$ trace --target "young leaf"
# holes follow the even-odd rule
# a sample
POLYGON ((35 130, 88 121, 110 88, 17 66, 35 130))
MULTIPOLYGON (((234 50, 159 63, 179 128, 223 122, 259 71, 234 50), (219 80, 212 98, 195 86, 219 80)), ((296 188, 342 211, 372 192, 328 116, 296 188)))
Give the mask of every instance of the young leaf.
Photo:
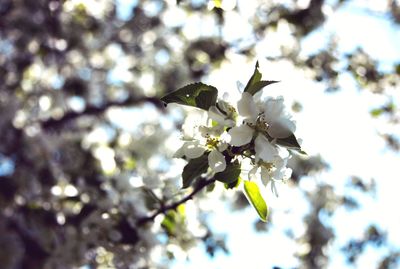
POLYGON ((244 181, 244 189, 246 196, 250 202, 257 212, 261 220, 265 222, 267 221, 268 212, 268 208, 266 203, 263 198, 256 183, 252 181, 244 181))
POLYGON ((185 206, 182 204, 176 208, 176 212, 175 210, 171 210, 167 211, 161 223, 161 225, 169 235, 176 236, 178 233, 180 228, 185 222, 185 217, 186 219, 185 212, 185 206))
POLYGON ((374 109, 370 111, 371 116, 376 117, 380 116, 384 111, 383 109, 379 108, 375 109, 374 109))
POLYGON ((251 85, 246 91, 252 95, 254 95, 265 87, 272 84, 280 82, 278 81, 269 81, 261 80, 251 85))
POLYGON ((280 81, 269 81, 261 80, 262 76, 262 75, 259 70, 259 64, 257 60, 254 72, 250 79, 245 87, 244 92, 247 92, 251 94, 252 95, 254 95, 265 87, 271 84, 273 84, 278 82, 280 81))
POLYGON ((282 146, 284 146, 288 148, 299 150, 301 149, 300 145, 297 140, 294 134, 291 134, 291 135, 285 138, 278 138, 276 141, 276 143, 282 146))
POLYGON ((169 211, 164 217, 161 223, 161 225, 166 231, 169 235, 171 235, 175 234, 176 227, 175 218, 176 213, 173 211, 169 211))
POLYGON ((229 184, 237 181, 241 172, 241 165, 238 163, 232 163, 228 164, 225 170, 221 172, 215 174, 214 177, 215 180, 220 181, 224 183, 229 184))
POLYGON ((255 67, 254 73, 253 74, 248 82, 245 87, 244 92, 247 92, 251 86, 260 81, 262 76, 258 69, 259 68, 259 64, 257 60, 255 67))
POLYGON ((183 184, 182 188, 186 188, 190 186, 196 178, 207 171, 208 167, 208 154, 205 154, 195 159, 191 159, 188 163, 184 168, 182 174, 183 184))
POLYGON ((195 107, 207 110, 212 106, 216 104, 217 97, 218 91, 215 87, 198 82, 191 84, 185 86, 162 97, 161 100, 166 103, 176 103, 195 107))

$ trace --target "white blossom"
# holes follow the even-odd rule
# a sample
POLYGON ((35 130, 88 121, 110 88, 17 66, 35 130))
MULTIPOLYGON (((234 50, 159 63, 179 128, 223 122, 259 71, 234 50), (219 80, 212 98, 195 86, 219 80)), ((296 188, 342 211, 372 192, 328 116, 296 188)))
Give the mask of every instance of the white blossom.
POLYGON ((295 131, 295 125, 288 114, 284 110, 283 98, 280 97, 275 99, 270 98, 265 101, 255 101, 253 96, 245 91, 237 104, 239 115, 244 118, 243 124, 232 128, 228 131, 231 137, 230 143, 234 146, 240 146, 248 144, 255 136, 254 145, 255 143, 256 160, 261 159, 267 162, 270 161, 278 154, 276 146, 274 142, 276 138, 284 138, 289 136, 295 131), (271 140, 266 137, 269 136, 271 140))
POLYGON ((294 121, 292 121, 289 114, 285 110, 283 97, 279 97, 275 99, 271 98, 266 100, 263 106, 263 113, 265 122, 269 125, 267 131, 270 136, 274 138, 285 138, 293 134, 296 128, 294 121))
POLYGON ((192 137, 184 137, 190 141, 185 141, 181 148, 178 149, 174 155, 176 158, 184 156, 189 159, 193 159, 201 157, 206 151, 209 151, 208 158, 209 167, 210 167, 212 171, 216 173, 224 171, 226 167, 226 161, 224 156, 221 152, 225 151, 228 146, 222 139, 221 135, 224 131, 225 124, 228 123, 232 126, 231 119, 222 117, 224 114, 215 107, 211 107, 208 113, 208 119, 215 120, 218 124, 215 126, 207 126, 207 122, 198 122, 198 124, 192 122, 189 124, 192 128, 196 128, 197 130, 192 137))
POLYGON ((271 190, 278 198, 278 193, 277 188, 275 183, 284 181, 289 179, 291 175, 292 171, 291 169, 286 167, 289 156, 282 158, 281 156, 277 156, 272 163, 268 163, 261 161, 256 165, 249 171, 248 176, 249 180, 256 180, 257 176, 257 172, 260 171, 261 181, 265 187, 270 183, 271 190))
MULTIPOLYGON (((237 110, 225 100, 218 100, 215 106, 211 106, 207 112, 207 118, 203 117, 197 117, 197 123, 192 117, 189 122, 184 124, 184 130, 185 134, 192 133, 192 136, 185 136, 186 141, 180 149, 175 153, 175 157, 185 157, 189 159, 198 158, 205 154, 208 154, 208 165, 213 172, 217 173, 225 170, 227 165, 224 154, 229 153, 225 151, 231 146, 239 147, 247 145, 252 142, 254 148, 250 148, 254 155, 248 155, 243 152, 234 153, 244 158, 249 158, 252 166, 248 174, 249 180, 253 180, 259 176, 264 186, 270 185, 272 191, 277 197, 278 193, 275 183, 289 178, 292 170, 286 167, 289 156, 287 149, 278 145, 276 140, 288 137, 295 131, 295 124, 285 109, 282 97, 260 100, 259 97, 255 97, 247 92, 243 92, 241 98, 237 102, 237 110), (238 116, 242 119, 241 123, 236 126, 236 120, 238 116)), ((250 147, 246 147, 242 150, 246 151, 250 147)))

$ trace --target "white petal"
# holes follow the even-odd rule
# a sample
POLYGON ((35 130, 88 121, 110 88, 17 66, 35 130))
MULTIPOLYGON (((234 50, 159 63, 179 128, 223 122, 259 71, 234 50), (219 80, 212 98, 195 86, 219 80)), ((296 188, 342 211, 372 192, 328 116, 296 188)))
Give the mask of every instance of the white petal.
POLYGON ((190 110, 190 113, 188 113, 184 123, 182 127, 183 134, 183 138, 186 139, 191 139, 195 137, 198 132, 198 127, 202 125, 206 125, 207 121, 207 113, 203 110, 192 108, 194 109, 190 109, 190 107, 185 108, 190 110))
POLYGON ((237 104, 238 108, 238 111, 240 115, 246 118, 252 119, 256 119, 258 115, 258 111, 259 112, 255 103, 252 95, 246 92, 245 91, 242 95, 241 99, 239 100, 237 104))
POLYGON ((261 159, 266 162, 272 162, 278 155, 278 151, 276 147, 269 142, 267 138, 263 135, 259 134, 255 140, 255 147, 256 155, 255 153, 256 160, 257 162, 260 158, 261 159))
POLYGON ((224 171, 226 167, 226 163, 224 155, 217 150, 214 150, 210 152, 208 156, 208 162, 211 169, 216 173, 224 171))
POLYGON ((279 196, 278 191, 275 184, 274 180, 271 180, 270 185, 271 183, 271 190, 275 195, 277 197, 279 196))
POLYGON ((210 128, 205 126, 199 126, 198 129, 202 137, 206 137, 210 135, 210 128))
POLYGON ((225 120, 225 119, 224 115, 220 112, 216 106, 211 106, 208 111, 208 117, 220 124, 223 124, 225 120))
POLYGON ((264 186, 268 186, 266 185, 271 181, 271 177, 268 170, 265 168, 261 168, 261 179, 264 186))
POLYGON ((226 121, 225 119, 224 125, 228 127, 232 127, 236 125, 236 122, 234 120, 228 119, 226 121))
POLYGON ((286 159, 286 161, 291 158, 290 152, 289 152, 287 148, 282 147, 278 147, 278 149, 279 157, 283 159, 286 159))
POLYGON ((276 156, 275 160, 274 161, 274 165, 277 170, 281 170, 282 169, 286 166, 287 162, 287 159, 284 159, 279 156, 276 156))
POLYGON ((292 169, 290 168, 286 168, 284 171, 283 179, 290 179, 292 175, 292 169))
POLYGON ((283 97, 279 97, 275 99, 273 98, 271 98, 265 101, 264 106, 264 114, 266 118, 268 123, 280 118, 283 113, 284 109, 283 97))
POLYGON ((173 158, 181 158, 185 155, 184 150, 186 146, 184 145, 186 144, 183 145, 174 153, 173 158))
POLYGON ((186 142, 184 145, 184 154, 187 158, 192 159, 197 158, 203 155, 205 148, 204 146, 200 145, 198 141, 194 141, 196 142, 186 142))
POLYGON ((270 125, 267 132, 271 137, 276 138, 285 138, 289 136, 294 132, 296 128, 295 124, 291 120, 287 118, 282 117, 278 119, 270 122, 270 125))
POLYGON ((230 145, 231 144, 234 146, 241 146, 247 144, 251 141, 254 131, 253 129, 248 126, 244 124, 245 125, 237 126, 239 127, 234 127, 228 131, 228 132, 231 137, 230 145))
POLYGON ((225 151, 228 147, 228 144, 224 142, 220 143, 218 146, 218 150, 221 152, 225 151))
POLYGON ((248 179, 252 181, 255 181, 257 179, 256 176, 257 171, 259 167, 257 166, 253 167, 249 172, 248 175, 248 179))
POLYGON ((272 176, 274 180, 278 181, 283 179, 284 173, 283 174, 284 170, 285 169, 277 169, 273 171, 272 176))

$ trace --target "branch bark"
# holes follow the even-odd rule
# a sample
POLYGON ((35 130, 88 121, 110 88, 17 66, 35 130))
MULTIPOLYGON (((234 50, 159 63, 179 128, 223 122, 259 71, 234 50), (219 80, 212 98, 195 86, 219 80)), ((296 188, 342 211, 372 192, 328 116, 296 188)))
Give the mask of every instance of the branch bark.
POLYGON ((196 194, 204 188, 210 185, 216 181, 214 178, 210 178, 212 179, 201 179, 192 191, 186 196, 175 202, 170 204, 170 205, 161 206, 157 211, 150 215, 146 217, 143 217, 137 220, 137 225, 139 226, 144 224, 148 222, 154 221, 154 220, 157 216, 161 214, 165 214, 170 210, 175 210, 179 205, 183 204, 189 200, 193 199, 196 194))

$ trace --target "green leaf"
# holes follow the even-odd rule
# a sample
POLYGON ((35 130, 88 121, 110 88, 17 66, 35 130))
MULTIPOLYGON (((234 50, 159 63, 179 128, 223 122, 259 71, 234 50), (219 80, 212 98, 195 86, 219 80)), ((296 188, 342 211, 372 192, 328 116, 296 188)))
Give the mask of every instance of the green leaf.
POLYGON ((268 81, 263 80, 256 82, 253 84, 246 90, 244 90, 252 95, 254 95, 265 87, 272 84, 280 82, 278 81, 268 81))
POLYGON ((214 177, 215 180, 228 184, 229 184, 233 183, 237 181, 240 175, 241 171, 241 167, 240 163, 235 162, 227 165, 226 169, 223 171, 215 174, 214 177))
POLYGON ((269 81, 261 80, 262 76, 262 75, 259 70, 259 64, 257 60, 254 72, 250 79, 245 87, 244 92, 247 92, 251 94, 252 95, 254 95, 265 87, 272 84, 279 82, 280 81, 269 81))
POLYGON ((308 155, 307 152, 306 152, 303 150, 302 150, 297 151, 301 154, 306 155, 308 155))
POLYGON ((244 92, 247 92, 251 86, 260 81, 262 77, 262 74, 259 72, 258 67, 259 69, 259 64, 257 60, 255 67, 254 73, 253 74, 248 82, 245 87, 244 92))
POLYGON ((176 229, 175 228, 176 224, 175 221, 175 215, 176 213, 172 211, 169 211, 164 217, 161 223, 161 225, 167 232, 170 235, 174 234, 176 229))
POLYGON ((294 134, 291 134, 291 135, 285 138, 278 138, 276 141, 276 143, 282 146, 284 146, 288 148, 299 150, 301 149, 300 145, 297 140, 294 134))
POLYGON ((176 103, 195 107, 207 110, 212 106, 216 104, 217 97, 218 91, 215 87, 198 82, 191 84, 185 86, 162 97, 161 100, 166 103, 176 103))
POLYGON ((195 159, 191 159, 188 163, 184 168, 182 174, 183 183, 183 187, 181 188, 186 188, 190 186, 197 177, 206 172, 209 166, 208 163, 208 154, 205 154, 195 159))
POLYGON ((240 184, 240 183, 242 180, 239 176, 237 180, 230 183, 225 183, 224 185, 225 189, 232 189, 237 188, 240 184))
POLYGON ((167 211, 161 223, 161 225, 166 231, 169 235, 174 236, 175 236, 180 232, 182 225, 184 225, 186 217, 185 212, 185 206, 182 204, 175 209, 177 210, 171 210, 167 211))
POLYGON ((376 117, 380 116, 384 111, 382 110, 384 109, 378 108, 376 109, 374 109, 370 111, 371 116, 376 117))
POLYGON ((251 181, 244 181, 244 189, 246 196, 250 202, 257 212, 261 220, 265 222, 267 221, 268 211, 268 207, 261 194, 258 186, 255 182, 251 181))

